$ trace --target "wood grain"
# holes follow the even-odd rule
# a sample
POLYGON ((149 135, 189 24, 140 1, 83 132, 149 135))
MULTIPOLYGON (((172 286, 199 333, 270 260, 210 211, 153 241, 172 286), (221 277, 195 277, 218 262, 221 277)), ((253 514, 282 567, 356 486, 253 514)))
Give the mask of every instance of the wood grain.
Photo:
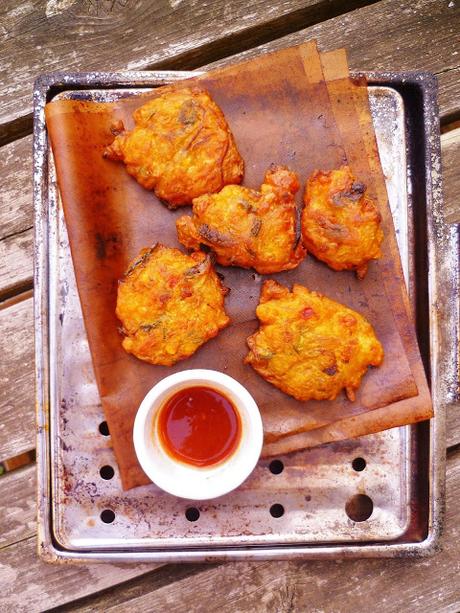
POLYGON ((32 283, 33 265, 33 233, 32 228, 33 220, 32 185, 32 137, 28 136, 2 147, 0 151, 0 227, 0 299, 29 287, 32 283))
MULTIPOLYGON (((459 117, 460 109, 460 67, 449 69, 444 72, 438 73, 438 83, 439 85, 438 100, 440 111, 441 123, 445 123, 459 117)), ((457 48, 460 46, 457 42, 457 48)))
MULTIPOLYGON (((459 61, 454 49, 458 44, 458 31, 451 26, 460 11, 456 3, 434 0, 419 0, 403 6, 395 0, 383 0, 377 4, 350 11, 363 2, 280 0, 271 4, 268 12, 264 0, 254 0, 249 14, 246 3, 240 0, 231 3, 231 10, 223 3, 205 4, 196 0, 186 3, 162 0, 156 3, 138 2, 134 10, 129 2, 88 2, 78 0, 61 3, 29 2, 18 9, 14 0, 7 0, 0 9, 0 22, 3 26, 3 70, 0 74, 0 91, 3 101, 0 117, 0 134, 4 139, 31 129, 30 115, 32 83, 37 74, 54 70, 109 70, 151 68, 196 68, 219 58, 227 57, 249 48, 248 57, 261 51, 250 48, 266 40, 273 40, 263 48, 275 49, 317 37, 323 50, 345 45, 349 50, 351 67, 356 69, 425 70, 444 74, 459 68, 459 61), (436 31, 436 51, 425 42, 430 39, 436 31), (347 10, 352 12, 327 19, 347 10), (288 31, 301 30, 283 37, 288 31)), ((451 80, 452 94, 458 94, 460 85, 451 80)))
POLYGON ((460 492, 460 452, 448 458, 447 471, 447 510, 445 535, 443 539, 443 552, 431 558, 418 560, 411 559, 265 562, 230 563, 206 570, 199 569, 198 573, 152 591, 152 574, 147 575, 139 580, 135 595, 130 588, 122 586, 108 594, 85 600, 81 605, 75 603, 64 610, 84 612, 102 611, 114 613, 147 613, 153 611, 167 611, 171 613, 204 613, 217 610, 222 613, 282 613, 306 611, 344 613, 367 613, 374 603, 379 603, 378 608, 381 613, 395 613, 401 611, 416 611, 420 613, 458 611, 460 604, 460 584, 457 579, 460 568, 460 511, 457 502, 460 492))
POLYGON ((35 498, 36 482, 36 475, 35 464, 7 473, 0 478, 0 498, 3 509, 0 533, 0 549, 36 534, 36 502, 35 498))
POLYGON ((10 236, 0 241, 0 298, 20 291, 27 287, 32 283, 33 269, 33 246, 34 242, 33 229, 31 228, 20 233, 10 236))
POLYGON ((442 135, 441 139, 442 155, 443 184, 444 198, 444 211, 446 223, 460 223, 460 127, 442 135))
POLYGON ((155 564, 116 565, 112 564, 72 565, 53 565, 42 562, 36 555, 36 537, 30 537, 5 548, 1 551, 0 572, 2 579, 2 594, 0 598, 0 610, 5 612, 28 613, 42 611, 100 591, 131 579, 159 567, 155 564))
POLYGON ((3 590, 0 599, 0 611, 40 611, 98 591, 105 588, 131 579, 160 566, 153 564, 139 564, 128 566, 101 565, 81 566, 51 566, 39 560, 36 555, 36 506, 35 502, 36 480, 35 464, 6 474, 0 478, 0 498, 3 510, 0 526, 0 551, 1 549, 0 575, 7 585, 11 581, 11 589, 3 590))
POLYGON ((0 239, 20 233, 32 227, 33 223, 32 182, 32 135, 4 146, 0 150, 0 239))
POLYGON ((34 394, 34 375, 33 368, 34 360, 32 299, 30 298, 6 308, 0 309, 0 353, 2 357, 0 361, 0 413, 1 417, 0 436, 0 461, 17 455, 35 447, 34 394))
POLYGON ((90 2, 86 0, 69 0, 62 2, 36 0, 18 5, 15 0, 5 0, 0 6, 0 30, 2 49, 2 65, 0 72, 2 107, 0 111, 0 124, 14 123, 3 127, 3 136, 30 128, 30 120, 17 121, 31 112, 33 80, 43 71, 120 70, 165 66, 172 67, 179 61, 198 66, 216 58, 234 53, 348 10, 366 2, 339 0, 278 0, 267 7, 265 0, 255 0, 249 5, 243 0, 235 0, 231 3, 171 0, 127 2, 122 0, 90 2))
MULTIPOLYGON (((232 62, 250 58, 263 52, 301 43, 313 38, 317 39, 320 50, 325 51, 340 47, 346 47, 351 70, 424 71, 432 72, 439 75, 440 89, 440 116, 459 112, 460 86, 459 74, 460 62, 458 51, 460 40, 459 28, 453 26, 460 18, 460 6, 454 2, 431 0, 420 0, 403 4, 394 0, 383 0, 377 4, 361 8, 252 49, 231 58, 232 62), (434 38, 436 51, 432 44, 426 44, 434 38)), ((213 68, 228 64, 228 58, 212 63, 213 68)))

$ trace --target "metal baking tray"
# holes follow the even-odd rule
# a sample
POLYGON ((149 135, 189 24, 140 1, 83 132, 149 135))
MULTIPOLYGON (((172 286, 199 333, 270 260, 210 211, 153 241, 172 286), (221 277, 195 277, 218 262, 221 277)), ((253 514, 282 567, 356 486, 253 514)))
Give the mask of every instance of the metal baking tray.
POLYGON ((438 546, 443 508, 446 405, 454 400, 457 369, 458 273, 458 228, 444 225, 441 212, 440 156, 435 78, 424 74, 364 74, 369 80, 371 107, 405 274, 415 315, 420 345, 430 378, 436 415, 432 421, 312 449, 260 462, 251 476, 235 493, 202 504, 175 498, 150 485, 123 492, 98 396, 77 291, 52 156, 44 122, 44 104, 57 97, 111 100, 190 76, 182 72, 133 72, 129 73, 51 74, 38 78, 34 91, 35 296, 38 494, 38 540, 40 556, 49 562, 128 561, 160 562, 259 559, 408 556, 432 554, 438 546), (356 495, 372 500, 373 512, 365 521, 354 521, 348 516, 356 495))

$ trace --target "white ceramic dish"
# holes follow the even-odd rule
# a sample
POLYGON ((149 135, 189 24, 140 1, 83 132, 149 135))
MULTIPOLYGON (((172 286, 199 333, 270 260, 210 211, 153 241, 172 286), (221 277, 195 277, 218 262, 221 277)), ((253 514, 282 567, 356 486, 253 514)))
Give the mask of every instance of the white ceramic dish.
POLYGON ((139 407, 135 420, 133 432, 134 445, 139 463, 149 478, 159 487, 172 495, 193 500, 204 500, 219 497, 237 488, 251 473, 259 459, 263 442, 263 429, 261 417, 257 405, 248 391, 232 377, 217 371, 202 369, 194 369, 173 374, 158 382, 148 393, 139 407), (241 423, 241 436, 238 446, 230 456, 218 464, 205 467, 198 467, 176 460, 164 449, 156 428, 156 418, 159 410, 169 398, 182 389, 193 386, 209 386, 221 392, 231 400, 240 417, 241 423))

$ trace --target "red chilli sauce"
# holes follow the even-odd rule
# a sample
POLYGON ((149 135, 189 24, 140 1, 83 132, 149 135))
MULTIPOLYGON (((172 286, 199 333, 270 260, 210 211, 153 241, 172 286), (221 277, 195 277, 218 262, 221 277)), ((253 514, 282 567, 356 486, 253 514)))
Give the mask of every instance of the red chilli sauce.
POLYGON ((210 466, 221 462, 230 456, 236 449, 241 437, 241 419, 232 402, 221 392, 210 387, 200 386, 195 386, 180 390, 168 399, 160 409, 157 421, 157 430, 161 443, 170 456, 182 462, 200 467, 210 466))

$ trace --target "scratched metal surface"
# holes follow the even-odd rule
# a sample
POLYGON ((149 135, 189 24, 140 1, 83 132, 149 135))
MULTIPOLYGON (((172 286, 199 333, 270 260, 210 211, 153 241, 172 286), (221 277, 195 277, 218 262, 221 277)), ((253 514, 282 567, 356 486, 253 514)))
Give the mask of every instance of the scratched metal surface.
MULTIPOLYGON (((110 440, 99 432, 99 425, 104 419, 94 378, 76 287, 64 219, 55 180, 54 169, 50 155, 49 195, 53 204, 50 225, 50 337, 51 366, 50 379, 52 386, 51 441, 54 536, 62 547, 77 551, 106 549, 129 550, 136 548, 185 548, 203 545, 242 545, 386 541, 396 539, 405 532, 409 519, 407 513, 411 481, 409 455, 410 428, 402 428, 281 457, 285 469, 278 475, 269 470, 270 461, 261 461, 252 475, 238 490, 217 500, 200 504, 175 498, 150 485, 122 492, 110 440), (367 521, 357 522, 351 520, 345 511, 345 503, 356 493, 364 493, 373 500, 373 513, 367 521), (198 521, 188 522, 184 512, 191 506, 197 507, 201 513, 198 521), (109 465, 116 471, 112 479, 102 479, 99 469, 109 465), (270 516, 272 504, 281 504, 284 508, 284 516, 277 518, 270 516), (367 464, 363 471, 353 470, 352 461, 358 457, 364 458, 367 464), (100 519, 104 509, 115 513, 114 522, 107 524, 100 519)), ((371 91, 371 106, 406 276, 408 272, 409 231, 407 217, 405 141, 403 107, 399 94, 391 88, 373 87, 371 91)), ((60 96, 107 100, 123 94, 112 90, 66 92, 60 96)))

